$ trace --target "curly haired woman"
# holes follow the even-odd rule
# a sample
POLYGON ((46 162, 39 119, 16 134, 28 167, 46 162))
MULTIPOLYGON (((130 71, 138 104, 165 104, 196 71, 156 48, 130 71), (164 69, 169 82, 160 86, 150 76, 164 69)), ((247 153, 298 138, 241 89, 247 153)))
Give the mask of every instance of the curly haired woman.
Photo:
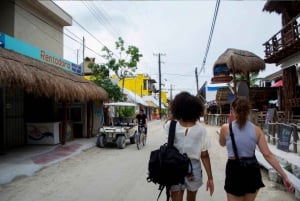
MULTIPOLYGON (((210 195, 212 195, 214 191, 214 186, 212 173, 210 159, 208 151, 209 143, 207 134, 206 130, 199 122, 200 114, 201 116, 203 110, 203 106, 199 98, 190 94, 187 92, 181 92, 173 99, 170 105, 170 110, 172 115, 172 119, 177 120, 177 124, 175 133, 174 146, 182 153, 186 153, 191 160, 193 169, 192 175, 186 176, 184 184, 174 185, 170 187, 171 197, 172 201, 183 201, 184 190, 187 190, 187 201, 196 201, 196 196, 198 189, 203 185, 202 177, 201 160, 207 174, 208 180, 206 184, 206 190, 210 190, 210 195)), ((170 125, 170 121, 167 121, 164 128, 168 131, 170 125)))

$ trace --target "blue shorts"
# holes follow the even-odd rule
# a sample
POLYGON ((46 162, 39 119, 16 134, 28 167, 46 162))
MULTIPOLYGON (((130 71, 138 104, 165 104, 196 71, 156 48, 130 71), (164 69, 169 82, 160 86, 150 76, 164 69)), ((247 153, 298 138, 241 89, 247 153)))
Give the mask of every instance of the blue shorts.
POLYGON ((203 182, 201 165, 200 160, 197 160, 193 159, 192 161, 191 159, 193 170, 193 175, 191 176, 186 176, 185 179, 185 183, 183 184, 174 185, 170 187, 170 192, 178 191, 188 189, 186 190, 192 191, 196 191, 202 186, 203 182))

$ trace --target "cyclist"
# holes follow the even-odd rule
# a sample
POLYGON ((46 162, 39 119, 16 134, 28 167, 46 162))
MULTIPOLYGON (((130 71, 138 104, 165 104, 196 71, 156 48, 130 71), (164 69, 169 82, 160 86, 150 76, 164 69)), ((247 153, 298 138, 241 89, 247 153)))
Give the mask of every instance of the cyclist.
POLYGON ((136 117, 139 127, 139 129, 143 127, 145 132, 145 135, 147 135, 147 116, 148 115, 144 114, 144 110, 142 109, 140 109, 139 114, 136 115, 136 117))

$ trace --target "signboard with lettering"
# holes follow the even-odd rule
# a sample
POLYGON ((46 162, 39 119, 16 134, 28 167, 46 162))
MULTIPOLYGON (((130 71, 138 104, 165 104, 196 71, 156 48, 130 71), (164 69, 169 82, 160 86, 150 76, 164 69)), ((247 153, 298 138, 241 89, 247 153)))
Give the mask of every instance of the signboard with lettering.
POLYGON ((81 66, 66 60, 52 53, 45 50, 42 50, 32 45, 20 40, 0 32, 0 47, 2 47, 6 49, 12 50, 23 55, 27 56, 45 63, 47 63, 71 72, 79 75, 83 75, 83 70, 81 66))
POLYGON ((278 139, 277 148, 284 151, 289 152, 289 148, 291 137, 291 135, 293 131, 293 127, 285 124, 280 124, 279 129, 278 135, 278 139))
POLYGON ((265 124, 269 124, 267 123, 272 122, 276 121, 277 117, 276 110, 275 108, 269 108, 267 111, 265 122, 265 124))

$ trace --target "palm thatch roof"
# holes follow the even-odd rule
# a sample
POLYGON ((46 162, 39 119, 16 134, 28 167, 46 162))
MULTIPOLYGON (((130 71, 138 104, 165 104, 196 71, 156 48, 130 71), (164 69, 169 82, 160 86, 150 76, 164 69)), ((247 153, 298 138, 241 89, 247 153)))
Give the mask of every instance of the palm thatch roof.
POLYGON ((220 55, 214 64, 213 70, 215 69, 214 68, 220 65, 224 65, 225 64, 231 72, 239 74, 241 73, 247 75, 247 73, 252 72, 258 72, 265 69, 265 64, 264 60, 255 54, 251 52, 244 50, 235 49, 231 48, 228 48, 224 53, 220 55))
POLYGON ((106 100, 108 97, 107 92, 102 88, 78 75, 73 74, 57 67, 38 61, 3 48, 0 48, 0 85, 10 87, 18 87, 23 88, 26 92, 34 94, 38 96, 42 96, 58 100, 71 101, 75 100, 79 101, 98 100, 106 100))
POLYGON ((300 13, 300 1, 294 0, 285 1, 273 0, 268 0, 265 4, 262 11, 275 12, 279 14, 284 13, 282 12, 288 11, 294 16, 300 13))

